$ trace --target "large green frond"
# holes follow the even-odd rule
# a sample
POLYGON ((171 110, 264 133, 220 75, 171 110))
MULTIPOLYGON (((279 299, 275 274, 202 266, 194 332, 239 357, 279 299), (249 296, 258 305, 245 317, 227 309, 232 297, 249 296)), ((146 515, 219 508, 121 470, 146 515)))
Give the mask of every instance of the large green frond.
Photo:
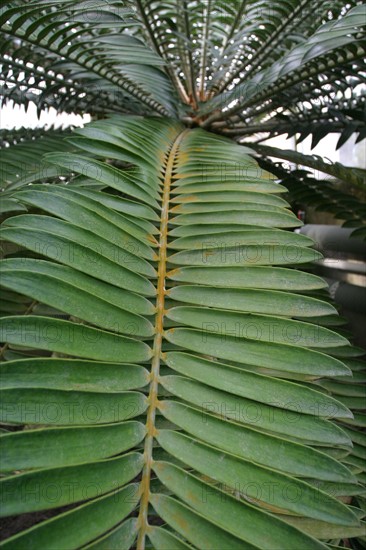
POLYGON ((47 153, 46 162, 67 172, 74 178, 69 184, 36 184, 14 190, 12 197, 30 211, 4 220, 1 231, 5 244, 14 248, 3 260, 1 338, 3 342, 2 457, 3 516, 54 510, 50 517, 2 542, 2 548, 159 548, 278 548, 326 549, 333 532, 340 537, 363 536, 362 510, 350 504, 350 498, 364 496, 362 454, 365 443, 356 428, 363 420, 358 408, 358 380, 364 376, 364 363, 356 358, 363 352, 352 346, 337 325, 336 309, 322 292, 326 282, 305 269, 320 256, 309 237, 291 231, 300 224, 281 195, 286 190, 250 156, 251 150, 199 129, 189 130, 169 119, 114 116, 77 130, 69 141, 75 150, 47 153))

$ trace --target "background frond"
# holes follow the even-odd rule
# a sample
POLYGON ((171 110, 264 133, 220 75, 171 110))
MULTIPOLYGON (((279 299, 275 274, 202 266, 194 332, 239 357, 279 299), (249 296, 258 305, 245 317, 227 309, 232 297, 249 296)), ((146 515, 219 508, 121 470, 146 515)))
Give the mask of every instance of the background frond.
MULTIPOLYGON (((15 0, 2 9, 1 16, 2 31, 7 43, 20 40, 21 48, 28 47, 35 56, 46 56, 53 61, 47 66, 49 70, 65 72, 69 70, 70 62, 74 79, 79 77, 84 85, 83 78, 87 78, 98 94, 100 85, 102 91, 106 80, 113 88, 117 87, 127 98, 130 96, 149 109, 167 115, 172 107, 172 101, 168 99, 172 91, 168 80, 158 76, 163 62, 137 38, 121 32, 126 28, 138 24, 131 9, 127 9, 123 2, 114 2, 91 6, 73 2, 53 3, 33 0, 26 5, 15 0), (133 65, 148 65, 147 70, 156 72, 158 81, 152 92, 141 87, 141 83, 119 69, 118 65, 121 61, 133 65), (166 106, 154 98, 154 93, 164 87, 166 106), (75 65, 80 68, 80 74, 75 74, 75 65)), ((122 110, 124 110, 123 96, 118 98, 122 110)))

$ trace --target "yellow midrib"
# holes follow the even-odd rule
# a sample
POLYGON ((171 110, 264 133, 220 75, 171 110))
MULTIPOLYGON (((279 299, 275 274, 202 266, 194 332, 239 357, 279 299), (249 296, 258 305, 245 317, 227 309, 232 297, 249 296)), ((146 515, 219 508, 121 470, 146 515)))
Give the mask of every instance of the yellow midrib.
POLYGON ((163 324, 165 297, 165 288, 168 230, 170 190, 174 171, 174 166, 177 154, 182 140, 189 130, 184 130, 175 139, 167 156, 167 159, 164 176, 160 231, 157 288, 155 333, 149 389, 147 419, 146 425, 147 431, 144 448, 144 467, 140 487, 141 496, 138 522, 139 532, 137 542, 137 550, 144 550, 146 534, 148 526, 148 508, 150 493, 150 486, 153 444, 155 433, 155 420, 157 404, 159 374, 163 335, 163 324))

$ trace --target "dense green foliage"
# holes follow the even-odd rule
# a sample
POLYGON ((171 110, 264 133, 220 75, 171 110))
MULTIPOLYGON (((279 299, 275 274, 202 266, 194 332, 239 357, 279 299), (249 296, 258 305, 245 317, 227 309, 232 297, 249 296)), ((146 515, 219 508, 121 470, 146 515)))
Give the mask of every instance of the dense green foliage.
POLYGON ((321 257, 310 238, 292 231, 302 223, 293 215, 283 183, 289 185, 290 196, 342 210, 345 222, 361 234, 366 210, 351 197, 334 189, 332 182, 319 183, 303 170, 288 170, 285 161, 316 168, 356 186, 364 186, 364 171, 256 143, 280 134, 312 135, 314 144, 331 131, 341 132, 340 145, 353 135, 363 140, 363 95, 366 9, 361 2, 298 0, 223 1, 15 0, 1 3, 0 40, 4 103, 36 104, 39 112, 52 106, 60 112, 92 114, 92 122, 79 129, 9 130, 1 134, 2 218, 1 234, 4 241, 1 280, 1 422, 2 516, 10 516, 3 548, 11 550, 125 549, 310 550, 365 546, 365 395, 366 367, 328 294, 325 281, 312 272, 312 263, 321 257), (11 517, 24 514, 31 520, 23 530, 14 527, 11 517))

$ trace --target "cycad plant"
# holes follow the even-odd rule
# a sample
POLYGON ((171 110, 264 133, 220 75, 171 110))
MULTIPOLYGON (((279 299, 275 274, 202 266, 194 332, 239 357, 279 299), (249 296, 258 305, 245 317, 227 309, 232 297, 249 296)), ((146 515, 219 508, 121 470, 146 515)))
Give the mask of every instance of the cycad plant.
MULTIPOLYGON (((310 550, 364 546, 365 476, 364 393, 365 367, 327 293, 325 282, 314 273, 310 262, 320 257, 309 238, 293 231, 301 223, 291 211, 281 180, 291 177, 292 189, 305 196, 311 190, 304 170, 293 171, 270 157, 318 167, 362 187, 364 172, 261 145, 262 139, 285 133, 303 138, 312 133, 314 144, 330 132, 341 132, 340 144, 355 134, 362 140, 365 7, 358 1, 280 0, 160 0, 15 0, 1 3, 1 55, 4 101, 93 116, 92 122, 77 130, 8 130, 1 135, 3 201, 2 329, 2 516, 23 515, 23 531, 7 519, 4 548, 11 550, 125 549, 310 550)), ((362 232, 363 209, 353 201, 348 218, 342 218, 362 232)), ((330 205, 339 214, 343 206, 331 181, 325 182, 330 205)))

